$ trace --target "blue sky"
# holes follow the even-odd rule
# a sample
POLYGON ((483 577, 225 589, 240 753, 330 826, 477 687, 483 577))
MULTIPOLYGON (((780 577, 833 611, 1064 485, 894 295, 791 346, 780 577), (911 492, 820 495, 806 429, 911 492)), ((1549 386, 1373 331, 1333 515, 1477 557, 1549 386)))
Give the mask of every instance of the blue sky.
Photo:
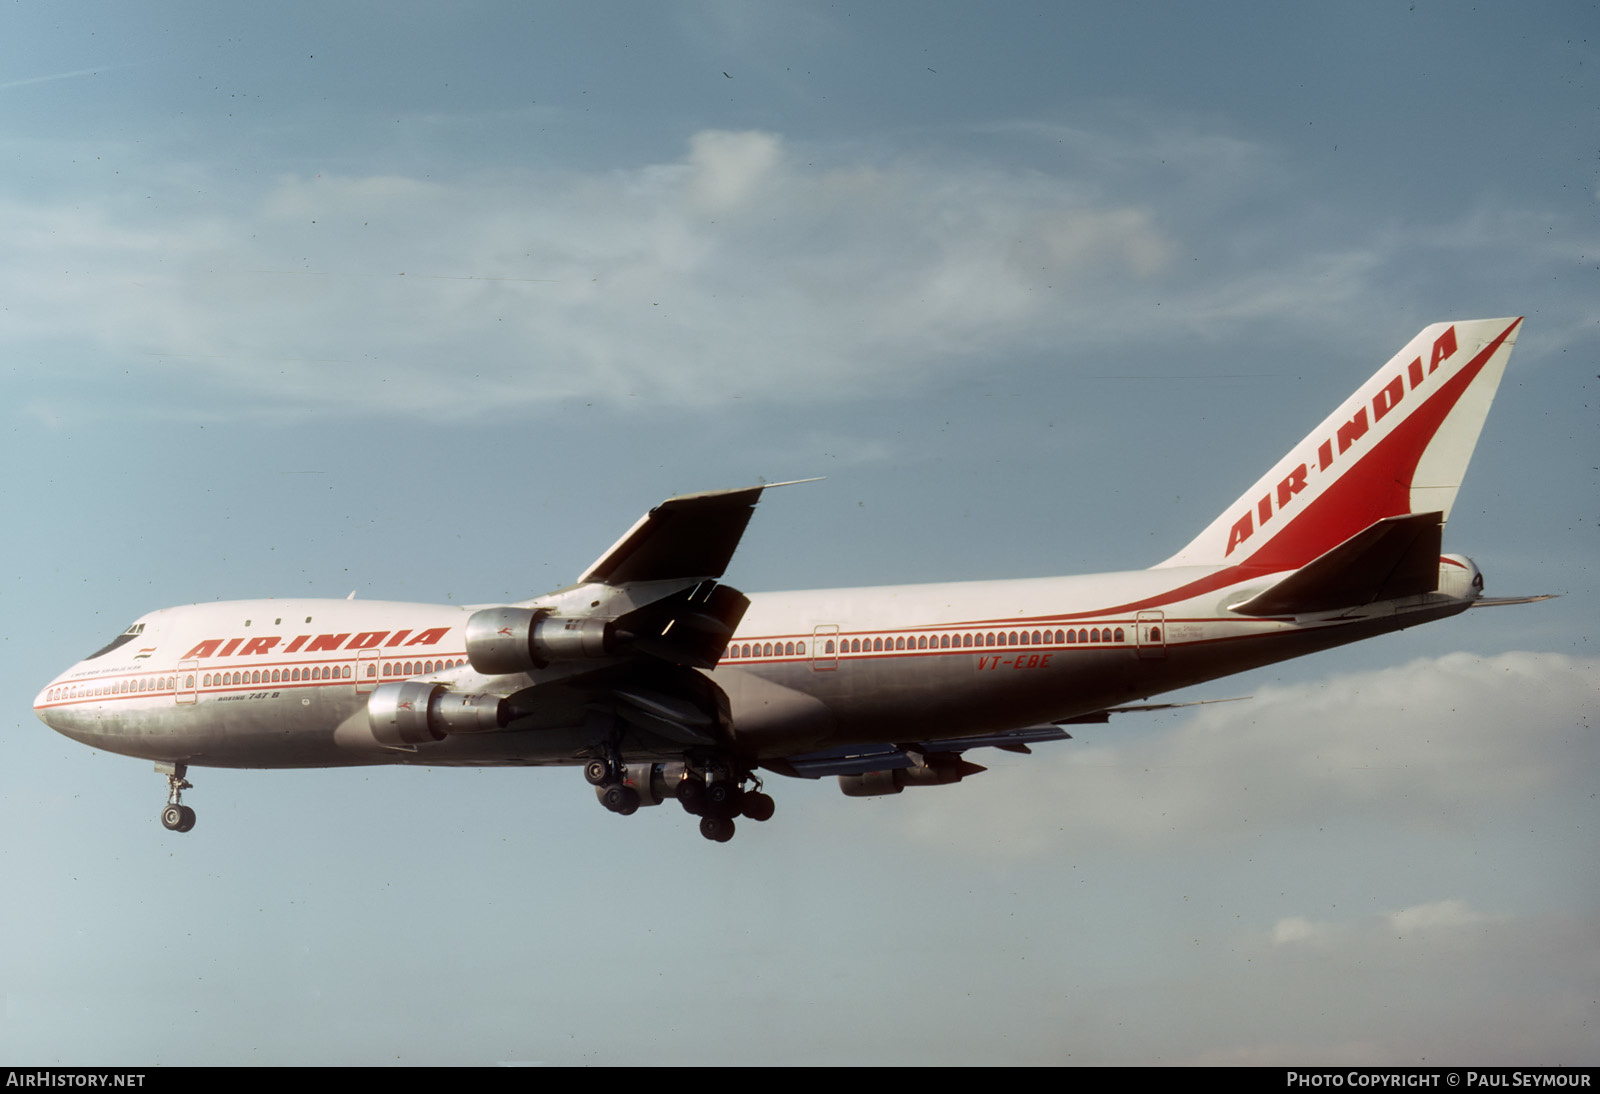
POLYGON ((1471 8, 1425 2, 1310 9, 1280 5, 641 4, 13 5, 0 16, 0 352, 7 453, 5 734, 0 1057, 28 1063, 1415 1063, 1592 1063, 1600 950, 1595 843, 1597 400, 1600 305, 1600 22, 1588 4, 1471 8), (728 578, 746 590, 1095 572, 1151 565, 1183 544, 1421 327, 1444 318, 1528 316, 1445 539, 1484 568, 1492 595, 1563 591, 1560 601, 1470 615, 1194 691, 1253 700, 1093 728, 957 786, 857 802, 827 784, 777 781, 778 817, 715 847, 676 808, 607 815, 574 771, 195 771, 198 828, 180 841, 158 827, 163 782, 143 762, 86 751, 37 723, 28 704, 48 678, 154 607, 263 595, 467 601, 521 599, 566 583, 651 504, 673 493, 825 474, 765 498, 728 578))

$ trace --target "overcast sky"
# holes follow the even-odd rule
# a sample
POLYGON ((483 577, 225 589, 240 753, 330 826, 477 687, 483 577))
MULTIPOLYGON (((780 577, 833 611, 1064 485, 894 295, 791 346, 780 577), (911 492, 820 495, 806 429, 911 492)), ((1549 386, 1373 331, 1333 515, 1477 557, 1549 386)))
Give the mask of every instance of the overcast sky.
POLYGON ((0 1059, 26 1064, 371 1063, 1596 1063, 1600 991, 1596 518, 1600 511, 1600 22, 1591 3, 1469 6, 1419 2, 1333 5, 793 4, 13 4, 0 14, 0 353, 7 462, 0 772, 0 1059), (48 731, 28 709, 37 689, 148 610, 197 600, 320 596, 472 603, 526 598, 568 582, 649 506, 673 493, 827 475, 766 496, 727 578, 745 591, 1089 572, 1148 566, 1172 554, 1428 322, 1528 316, 1444 541, 1483 567, 1490 595, 1563 592, 1562 600, 1469 615, 1184 693, 1250 701, 1089 727, 958 786, 852 801, 831 784, 771 779, 778 815, 714 846, 677 807, 608 815, 576 771, 191 771, 199 826, 181 839, 158 825, 165 784, 145 762, 93 752, 48 731))

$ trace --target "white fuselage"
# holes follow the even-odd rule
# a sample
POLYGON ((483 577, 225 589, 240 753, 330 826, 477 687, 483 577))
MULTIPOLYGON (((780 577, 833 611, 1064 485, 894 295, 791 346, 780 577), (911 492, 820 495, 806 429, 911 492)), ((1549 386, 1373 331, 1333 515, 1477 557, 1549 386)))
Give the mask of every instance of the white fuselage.
MULTIPOLYGON (((1444 591, 1311 616, 1251 619, 1227 611, 1282 575, 1240 581, 1237 568, 1166 568, 1094 576, 756 594, 720 663, 706 674, 729 697, 726 749, 753 762, 852 743, 923 741, 1004 730, 1079 716, 1161 692, 1457 613, 1468 607, 1477 591, 1460 582, 1440 584, 1444 591)), ((380 743, 368 723, 367 700, 378 684, 411 679, 440 680, 456 690, 512 692, 539 682, 535 675, 484 677, 467 660, 463 628, 474 607, 348 600, 256 600, 156 610, 138 621, 139 634, 62 672, 38 697, 34 706, 43 721, 69 737, 115 753, 193 765, 261 768, 396 763, 487 765, 578 763, 595 739, 577 710, 527 711, 506 730, 453 734, 436 743, 401 748, 380 743)), ((629 743, 630 756, 671 755, 672 746, 639 738, 629 743)))

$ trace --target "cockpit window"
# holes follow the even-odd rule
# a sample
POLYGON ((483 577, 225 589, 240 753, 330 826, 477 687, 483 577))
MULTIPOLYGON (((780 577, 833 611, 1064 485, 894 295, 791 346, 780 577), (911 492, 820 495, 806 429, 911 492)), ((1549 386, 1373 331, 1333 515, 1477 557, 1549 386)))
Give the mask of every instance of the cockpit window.
POLYGON ((124 632, 115 638, 108 644, 90 655, 84 660, 91 660, 99 657, 125 644, 142 633, 144 626, 143 622, 133 624, 124 632))

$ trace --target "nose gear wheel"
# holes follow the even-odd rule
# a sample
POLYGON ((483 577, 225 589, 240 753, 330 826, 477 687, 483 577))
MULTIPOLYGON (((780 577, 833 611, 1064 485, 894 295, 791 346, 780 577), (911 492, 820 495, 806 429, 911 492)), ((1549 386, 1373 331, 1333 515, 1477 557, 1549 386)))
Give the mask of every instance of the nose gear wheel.
POLYGON ((166 775, 168 783, 168 803, 161 812, 161 822, 168 830, 185 833, 193 829, 196 821, 195 811, 181 802, 182 790, 192 789, 192 785, 186 778, 186 764, 157 762, 156 767, 157 772, 166 775))

